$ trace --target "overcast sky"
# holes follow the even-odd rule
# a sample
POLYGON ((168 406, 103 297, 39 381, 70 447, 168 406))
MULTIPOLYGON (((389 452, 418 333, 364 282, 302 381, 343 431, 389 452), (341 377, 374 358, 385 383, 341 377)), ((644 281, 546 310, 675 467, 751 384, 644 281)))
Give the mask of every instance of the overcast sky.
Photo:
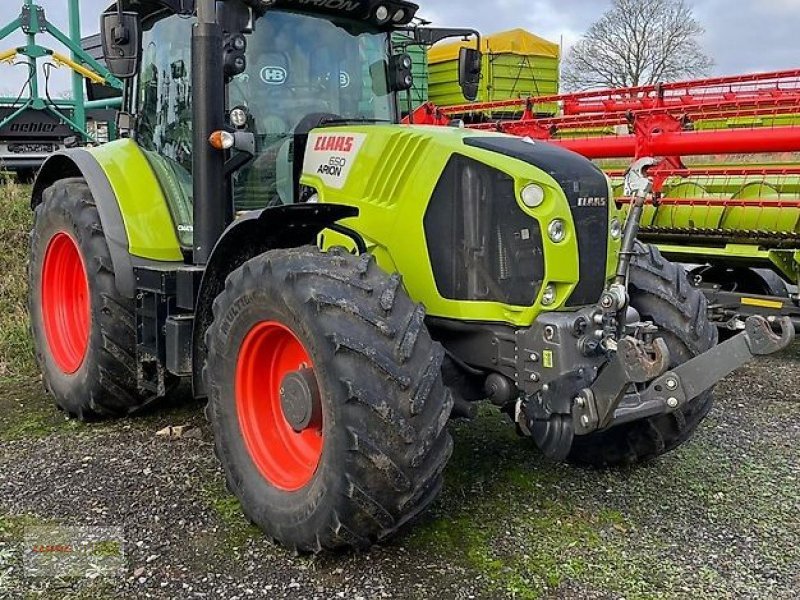
MULTIPOLYGON (((716 62, 715 73, 722 75, 800 67, 800 0, 758 0, 754 1, 708 0, 689 0, 694 7, 697 17, 707 31, 702 41, 707 52, 716 62)), ((609 0, 456 0, 416 0, 423 8, 419 14, 441 26, 470 26, 487 33, 522 27, 555 42, 563 41, 566 47, 578 40, 582 33, 612 4, 609 0)), ((110 4, 110 0, 80 0, 84 35, 97 32, 99 11, 110 4)), ((26 77, 25 68, 4 65, 0 65, 0 92, 17 94, 26 77)), ((37 0, 46 9, 49 20, 66 28, 66 0, 37 0)), ((0 0, 0 24, 4 24, 16 16, 23 0, 0 0)), ((0 50, 23 43, 19 37, 0 41, 0 50)), ((68 87, 68 79, 62 72, 53 84, 56 89, 68 87)))

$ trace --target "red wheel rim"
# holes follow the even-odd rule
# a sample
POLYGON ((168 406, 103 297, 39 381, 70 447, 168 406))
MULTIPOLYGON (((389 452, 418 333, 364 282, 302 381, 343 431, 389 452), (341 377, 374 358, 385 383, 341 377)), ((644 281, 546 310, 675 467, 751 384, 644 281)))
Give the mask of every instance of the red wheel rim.
POLYGON ((76 240, 70 235, 61 231, 51 238, 46 251, 42 268, 41 306, 45 333, 51 356, 58 367, 66 374, 73 374, 79 370, 87 353, 90 333, 91 313, 89 285, 86 269, 76 240))
POLYGON ((296 491, 304 487, 312 480, 320 461, 323 445, 322 423, 315 423, 299 433, 295 431, 284 416, 280 394, 281 385, 286 374, 314 366, 304 346, 289 328, 277 322, 262 322, 253 327, 246 337, 238 353, 236 369, 235 394, 239 423, 249 455, 261 473, 273 486, 285 491, 296 491))

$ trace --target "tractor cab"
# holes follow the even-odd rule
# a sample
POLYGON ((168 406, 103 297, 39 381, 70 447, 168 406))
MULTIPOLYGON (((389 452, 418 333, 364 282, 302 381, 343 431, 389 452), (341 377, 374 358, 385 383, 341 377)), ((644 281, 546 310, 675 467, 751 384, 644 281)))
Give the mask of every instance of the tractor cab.
MULTIPOLYGON (((222 25, 224 61, 224 128, 254 135, 253 158, 230 175, 233 214, 305 201, 299 183, 309 130, 321 125, 372 124, 395 124, 399 122, 398 91, 409 89, 413 83, 410 56, 395 53, 390 34, 397 29, 409 30, 422 46, 448 37, 478 35, 473 31, 409 28, 418 6, 407 2, 352 1, 332 2, 232 0, 216 3, 217 19, 222 25)), ((194 163, 193 116, 193 61, 192 34, 198 20, 194 0, 150 0, 140 3, 124 2, 120 5, 130 14, 132 27, 141 29, 141 54, 136 75, 127 80, 126 110, 132 117, 132 134, 159 177, 182 245, 188 251, 193 246, 194 163)), ((105 14, 109 19, 118 18, 119 6, 115 4, 105 14)), ((114 39, 106 39, 107 49, 114 49, 114 39)), ((466 61, 475 57, 465 53, 466 61)))
POLYGON ((247 36, 247 67, 243 73, 232 78, 229 84, 229 106, 247 116, 246 129, 256 137, 256 154, 253 162, 234 176, 235 203, 238 210, 258 209, 297 201, 295 183, 297 176, 294 165, 302 162, 303 144, 295 144, 296 137, 308 134, 309 124, 314 126, 323 121, 390 123, 397 121, 396 96, 390 85, 386 66, 391 51, 387 33, 365 23, 346 18, 332 17, 285 11, 268 11, 255 24, 253 32, 247 36))

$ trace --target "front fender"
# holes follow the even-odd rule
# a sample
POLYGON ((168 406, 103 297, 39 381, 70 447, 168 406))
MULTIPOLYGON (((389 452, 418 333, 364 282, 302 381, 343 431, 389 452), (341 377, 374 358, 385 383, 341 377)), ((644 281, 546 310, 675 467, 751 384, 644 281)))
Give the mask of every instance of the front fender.
POLYGON ((359 213, 356 207, 330 204, 295 204, 246 213, 229 226, 215 246, 205 270, 196 300, 193 339, 193 385, 196 397, 205 397, 205 390, 201 375, 207 352, 204 341, 205 333, 213 319, 212 307, 215 299, 223 290, 228 275, 249 260, 271 250, 297 247, 315 244, 320 233, 342 219, 357 217, 359 213))
POLYGON ((31 203, 33 209, 43 201, 44 191, 59 179, 81 177, 87 182, 96 205, 110 251, 118 290, 123 297, 132 298, 135 292, 134 266, 150 265, 164 262, 181 263, 184 259, 169 207, 160 184, 146 155, 133 140, 123 139, 90 149, 76 148, 56 153, 44 163, 34 184, 31 203))

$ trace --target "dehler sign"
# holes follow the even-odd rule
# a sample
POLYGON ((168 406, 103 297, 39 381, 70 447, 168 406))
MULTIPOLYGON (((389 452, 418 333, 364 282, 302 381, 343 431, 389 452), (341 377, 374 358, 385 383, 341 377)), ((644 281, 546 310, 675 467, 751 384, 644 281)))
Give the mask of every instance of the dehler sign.
POLYGON ((27 123, 12 123, 9 127, 9 131, 12 133, 51 133, 55 132, 58 126, 57 124, 38 122, 31 122, 27 123))

